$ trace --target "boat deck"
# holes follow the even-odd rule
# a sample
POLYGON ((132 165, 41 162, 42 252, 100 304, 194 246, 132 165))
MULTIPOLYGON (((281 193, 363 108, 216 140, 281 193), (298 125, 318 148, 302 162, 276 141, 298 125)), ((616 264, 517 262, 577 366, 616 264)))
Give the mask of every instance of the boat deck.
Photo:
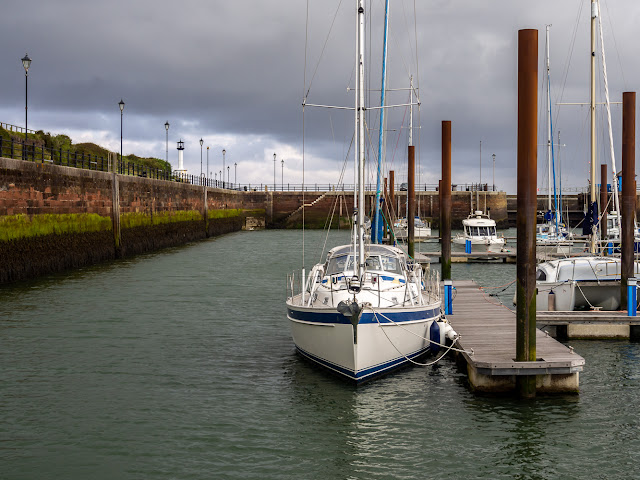
POLYGON ((536 351, 537 361, 523 362, 516 362, 516 317, 513 312, 484 293, 474 281, 454 281, 453 313, 447 316, 453 327, 460 336, 458 346, 465 351, 458 356, 466 361, 470 381, 473 388, 480 391, 495 392, 511 391, 515 389, 515 377, 519 375, 537 375, 537 390, 541 392, 566 393, 578 391, 578 374, 583 368, 586 361, 571 348, 564 345, 540 330, 536 334, 536 351))

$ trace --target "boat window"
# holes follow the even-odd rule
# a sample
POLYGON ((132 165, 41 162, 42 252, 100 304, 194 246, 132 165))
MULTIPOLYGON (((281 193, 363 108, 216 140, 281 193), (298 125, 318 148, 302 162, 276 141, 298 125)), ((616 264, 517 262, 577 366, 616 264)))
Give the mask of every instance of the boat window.
POLYGON ((366 268, 372 270, 379 270, 381 269, 380 264, 380 260, 378 256, 371 256, 366 259, 366 268))
POLYGON ((341 256, 334 257, 329 260, 326 272, 329 275, 339 273, 344 271, 347 266, 347 261, 348 255, 343 255, 341 256))
POLYGON ((396 257, 388 256, 382 256, 383 269, 390 272, 397 273, 401 273, 400 265, 398 260, 396 257))
POLYGON ((536 272, 536 281, 546 281, 546 274, 543 270, 539 269, 537 269, 536 272))

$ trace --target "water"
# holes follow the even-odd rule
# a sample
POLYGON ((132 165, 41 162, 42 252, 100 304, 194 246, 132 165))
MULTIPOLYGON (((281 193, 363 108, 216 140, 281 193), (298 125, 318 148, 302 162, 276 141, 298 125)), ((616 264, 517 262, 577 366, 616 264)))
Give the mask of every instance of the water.
MULTIPOLYGON (((466 378, 448 358, 435 367, 406 369, 357 388, 310 366, 294 354, 284 307, 286 273, 301 267, 298 231, 242 232, 179 248, 0 289, 0 479, 405 479, 518 478, 522 479, 639 478, 640 470, 636 452, 640 449, 640 426, 636 409, 640 403, 640 345, 622 341, 570 341, 588 363, 580 378, 581 395, 540 397, 530 401, 475 395, 469 391, 466 378)), ((453 264, 454 279, 469 275, 488 286, 500 286, 514 278, 515 265, 453 264)), ((307 269, 315 260, 324 240, 322 232, 306 232, 307 269)), ((345 232, 336 232, 329 245, 345 238, 345 232)))

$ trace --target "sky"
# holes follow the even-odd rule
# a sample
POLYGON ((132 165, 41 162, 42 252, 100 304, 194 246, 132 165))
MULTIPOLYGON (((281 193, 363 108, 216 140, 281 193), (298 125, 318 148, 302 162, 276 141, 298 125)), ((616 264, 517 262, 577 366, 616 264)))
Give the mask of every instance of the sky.
MULTIPOLYGON (((208 147, 210 177, 220 177, 223 148, 230 182, 255 185, 281 183, 333 184, 354 182, 350 145, 354 123, 353 111, 301 106, 306 93, 307 103, 352 107, 355 82, 355 0, 185 1, 27 0, 3 4, 0 20, 0 83, 0 122, 24 126, 25 81, 21 58, 27 53, 33 59, 28 77, 28 128, 69 135, 75 143, 93 142, 118 152, 120 145, 120 99, 124 100, 123 153, 166 158, 167 136, 164 125, 168 120, 168 160, 177 169, 176 141, 185 141, 184 160, 188 172, 199 176, 201 167, 200 137, 204 140, 202 160, 205 173, 208 147)), ((588 107, 556 104, 589 101, 590 5, 589 0, 539 0, 532 2, 505 0, 391 0, 389 20, 387 105, 409 103, 409 79, 412 75, 421 105, 413 108, 413 128, 418 164, 418 182, 433 185, 440 179, 441 121, 452 121, 452 182, 458 184, 485 182, 509 193, 516 193, 517 88, 517 31, 528 27, 539 31, 539 125, 538 188, 547 190, 545 26, 550 24, 550 78, 557 180, 565 192, 586 187, 589 174, 588 107)), ((635 0, 601 1, 601 9, 611 102, 620 102, 624 91, 636 91, 640 80, 636 33, 640 20, 640 3, 635 0)), ((367 105, 380 105, 384 0, 366 0, 367 105)), ((395 169, 397 182, 406 181, 409 108, 399 107, 387 110, 385 170, 395 169)), ((374 182, 378 147, 379 110, 369 110, 367 117, 368 181, 374 182)), ((611 163, 604 105, 598 107, 598 163, 611 163)), ((611 105, 615 162, 620 170, 621 106, 611 105)), ((600 45, 598 41, 598 101, 604 101, 600 45)))

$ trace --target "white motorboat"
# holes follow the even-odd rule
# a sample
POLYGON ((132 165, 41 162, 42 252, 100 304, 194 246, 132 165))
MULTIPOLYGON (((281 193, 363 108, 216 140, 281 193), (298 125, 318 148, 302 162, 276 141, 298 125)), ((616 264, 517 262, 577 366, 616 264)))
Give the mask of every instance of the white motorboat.
MULTIPOLYGON (((414 222, 414 238, 416 241, 428 239, 431 235, 431 228, 429 223, 424 221, 416 216, 414 222)), ((397 240, 406 240, 408 237, 408 222, 406 217, 394 222, 394 235, 397 240)))
POLYGON ((479 247, 484 245, 489 252, 498 252, 502 250, 505 244, 505 240, 504 236, 498 236, 496 228, 496 222, 480 210, 476 211, 463 220, 463 233, 455 236, 452 240, 454 244, 461 245, 465 245, 467 241, 470 241, 473 251, 473 246, 479 247))
POLYGON ((389 245, 366 244, 364 213, 365 156, 364 19, 364 0, 357 0, 358 40, 356 96, 356 136, 357 181, 355 219, 351 244, 335 247, 329 251, 325 261, 314 266, 307 277, 302 271, 300 290, 296 288, 294 277, 290 277, 288 298, 286 302, 288 318, 297 352, 310 360, 357 383, 365 381, 412 362, 425 353, 435 350, 449 338, 453 340, 456 334, 442 317, 438 274, 425 273, 421 265, 410 260, 401 249, 389 245))
MULTIPOLYGON (((614 257, 606 257, 589 256, 560 259, 538 264, 536 272, 537 295, 536 300, 536 310, 541 311, 552 309, 560 311, 570 311, 584 309, 616 310, 620 307, 621 271, 621 259, 614 257), (553 297, 550 303, 549 295, 553 297)), ((634 269, 636 274, 640 273, 640 264, 636 263, 634 269)))

